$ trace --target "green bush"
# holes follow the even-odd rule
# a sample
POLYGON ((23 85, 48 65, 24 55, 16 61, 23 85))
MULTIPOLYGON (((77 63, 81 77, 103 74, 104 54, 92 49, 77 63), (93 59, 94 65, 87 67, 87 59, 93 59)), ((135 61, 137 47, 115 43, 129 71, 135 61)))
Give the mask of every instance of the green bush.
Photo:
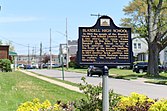
POLYGON ((131 95, 127 97, 125 96, 121 96, 121 98, 114 109, 114 111, 148 111, 151 105, 154 104, 155 101, 152 99, 151 99, 144 95, 135 93, 131 93, 131 95))
POLYGON ((12 70, 11 67, 11 63, 9 59, 0 59, 0 70, 3 72, 8 72, 12 70))
POLYGON ((167 100, 160 100, 156 102, 152 105, 151 106, 148 111, 167 111, 167 100))
MULTIPOLYGON (((87 98, 86 99, 82 99, 78 101, 77 102, 75 105, 76 108, 80 111, 102 111, 102 87, 101 85, 95 86, 92 85, 87 83, 85 80, 84 76, 82 79, 84 83, 85 84, 80 84, 80 90, 82 90, 84 94, 85 94, 87 98)), ((118 94, 113 93, 113 91, 110 91, 109 94, 109 98, 110 110, 113 111, 113 109, 117 104, 118 100, 119 102, 119 98, 118 94)))
POLYGON ((69 63, 69 67, 72 67, 73 68, 77 67, 77 63, 74 61, 70 61, 69 63))
POLYGON ((51 104, 49 100, 44 100, 46 101, 42 102, 37 98, 33 99, 32 101, 28 101, 24 103, 23 103, 18 107, 17 111, 74 111, 74 107, 73 103, 67 103, 69 104, 61 103, 61 101, 56 101, 58 102, 53 105, 51 104))

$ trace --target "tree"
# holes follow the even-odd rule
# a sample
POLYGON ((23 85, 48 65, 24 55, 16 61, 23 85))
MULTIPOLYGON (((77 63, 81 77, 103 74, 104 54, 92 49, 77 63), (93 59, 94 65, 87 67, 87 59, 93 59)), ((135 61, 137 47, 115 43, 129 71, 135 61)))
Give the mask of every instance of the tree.
POLYGON ((42 61, 44 64, 48 63, 48 62, 50 59, 50 55, 47 55, 46 52, 43 56, 42 61))
POLYGON ((14 45, 13 45, 11 41, 6 42, 7 45, 9 45, 9 51, 15 51, 14 45))
MULTIPOLYGON (((12 41, 9 41, 4 44, 8 45, 9 45, 9 51, 15 51, 15 49, 12 43, 12 41)), ((2 45, 3 43, 1 39, 0 41, 0 45, 2 45)))
POLYGON ((124 7, 123 11, 126 13, 124 14, 129 16, 129 18, 125 18, 121 19, 122 23, 121 25, 124 26, 128 26, 132 27, 132 31, 135 33, 137 33, 140 35, 139 37, 145 38, 148 44, 148 67, 147 74, 150 75, 157 76, 159 75, 158 66, 159 53, 167 46, 167 0, 132 0, 134 1, 130 2, 128 6, 124 7))

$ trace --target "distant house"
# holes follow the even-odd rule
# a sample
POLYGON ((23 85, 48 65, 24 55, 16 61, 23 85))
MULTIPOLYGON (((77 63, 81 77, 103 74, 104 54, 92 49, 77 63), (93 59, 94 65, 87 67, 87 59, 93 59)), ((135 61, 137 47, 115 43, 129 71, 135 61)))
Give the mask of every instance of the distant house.
POLYGON ((139 34, 132 34, 132 44, 133 56, 135 57, 135 61, 144 61, 148 60, 148 46, 147 41, 143 38, 138 38, 139 34))
POLYGON ((0 45, 0 59, 9 59, 9 45, 0 45))
MULTIPOLYGON (((45 57, 44 56, 43 54, 41 58, 40 57, 40 55, 18 55, 17 58, 17 64, 24 64, 24 65, 28 64, 32 65, 30 64, 40 64, 40 60, 41 60, 45 57)), ((52 63, 57 64, 59 63, 58 55, 52 55, 52 63)))
POLYGON ((68 41, 69 53, 70 58, 71 56, 75 56, 77 52, 78 48, 77 50, 78 47, 78 43, 77 40, 70 40, 68 41))
MULTIPOLYGON (((132 42, 133 56, 134 56, 136 61, 148 61, 148 46, 147 41, 143 38, 138 38, 139 34, 132 34, 132 42)), ((166 66, 167 66, 167 47, 161 51, 159 55, 159 57, 160 63, 166 66)))
POLYGON ((166 67, 167 65, 167 46, 165 49, 161 51, 159 55, 161 64, 165 65, 166 67))

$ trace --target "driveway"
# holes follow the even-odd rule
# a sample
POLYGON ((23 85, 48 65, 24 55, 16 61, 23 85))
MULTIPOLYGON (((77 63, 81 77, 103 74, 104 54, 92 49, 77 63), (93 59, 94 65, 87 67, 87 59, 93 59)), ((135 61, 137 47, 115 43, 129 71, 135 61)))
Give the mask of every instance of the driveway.
MULTIPOLYGON (((128 95, 132 92, 135 92, 146 95, 151 98, 156 98, 154 99, 160 98, 158 99, 163 98, 167 99, 167 94, 166 96, 167 90, 167 86, 163 85, 158 85, 147 83, 145 83, 141 80, 131 80, 133 81, 118 79, 109 78, 108 81, 109 89, 113 89, 116 93, 124 95, 128 95)), ((85 77, 87 82, 93 85, 97 85, 102 83, 102 77, 95 76, 91 77, 87 77, 86 74, 77 73, 73 72, 64 72, 64 80, 76 83, 82 83, 81 77, 85 77)), ((36 69, 38 70, 31 70, 31 71, 45 76, 59 78, 57 79, 62 79, 62 71, 56 70, 50 70, 44 69, 40 70, 36 69)))

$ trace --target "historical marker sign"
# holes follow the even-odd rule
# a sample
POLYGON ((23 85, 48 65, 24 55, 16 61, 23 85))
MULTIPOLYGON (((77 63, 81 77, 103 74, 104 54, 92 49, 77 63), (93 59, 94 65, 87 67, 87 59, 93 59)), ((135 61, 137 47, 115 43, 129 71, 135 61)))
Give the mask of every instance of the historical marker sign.
POLYGON ((79 65, 92 65, 103 66, 105 65, 110 66, 127 65, 131 65, 132 61, 132 55, 133 57, 132 50, 131 30, 131 28, 126 28, 118 27, 114 24, 112 19, 110 17, 106 16, 103 16, 99 18, 96 23, 93 27, 79 27, 79 31, 78 48, 78 61, 79 65))

